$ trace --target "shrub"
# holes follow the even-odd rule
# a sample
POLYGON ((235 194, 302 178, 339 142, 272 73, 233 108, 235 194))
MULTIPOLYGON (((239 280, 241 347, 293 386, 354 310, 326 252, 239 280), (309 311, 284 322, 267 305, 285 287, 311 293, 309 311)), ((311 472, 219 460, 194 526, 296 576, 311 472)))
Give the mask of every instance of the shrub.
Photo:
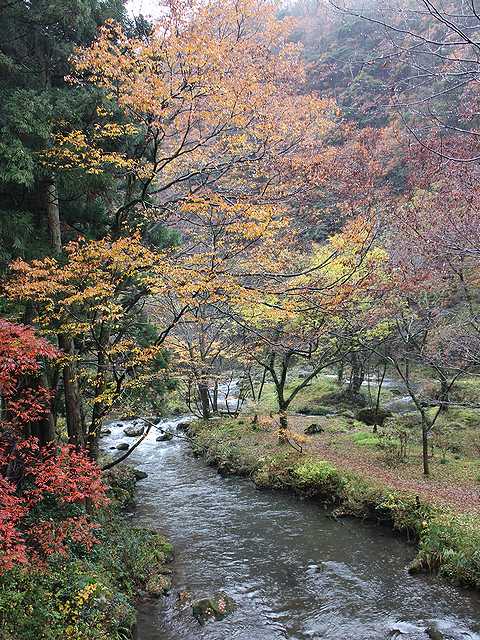
POLYGON ((377 505, 376 509, 380 517, 391 522, 394 529, 404 532, 410 538, 415 540, 419 539, 424 527, 431 519, 437 510, 429 504, 420 502, 417 496, 408 493, 392 491, 386 494, 377 505))
POLYGON ((332 414, 332 408, 320 405, 304 405, 306 406, 301 406, 297 409, 297 413, 304 415, 324 416, 328 416, 332 414))
POLYGON ((419 552, 412 569, 439 573, 452 581, 478 588, 480 587, 480 522, 479 517, 465 514, 458 515, 448 511, 442 511, 434 518, 426 522, 420 537, 419 552))
POLYGON ((295 466, 292 471, 293 481, 293 486, 298 490, 310 496, 320 496, 329 498, 333 502, 338 501, 343 494, 345 484, 345 480, 335 467, 329 463, 324 461, 312 461, 304 462, 295 466))
POLYGON ((0 579, 0 637, 4 640, 62 640, 70 638, 76 640, 123 640, 132 628, 135 621, 135 610, 125 595, 118 591, 110 577, 87 563, 79 560, 72 560, 68 562, 51 562, 47 570, 28 573, 23 569, 17 568, 3 575, 0 579))
POLYGON ((414 438, 417 430, 419 428, 417 415, 413 414, 407 414, 402 416, 396 416, 385 420, 381 433, 381 439, 378 445, 384 452, 385 461, 389 464, 395 464, 399 462, 405 462, 408 456, 409 446, 414 438))
POLYGON ((357 476, 350 474, 346 476, 346 481, 344 489, 343 501, 336 511, 336 515, 347 515, 361 518, 376 519, 381 519, 377 510, 377 505, 382 502, 384 495, 384 488, 373 484, 369 481, 357 476))
POLYGON ((359 410, 356 415, 357 420, 369 426, 379 425, 383 425, 385 419, 391 416, 391 412, 385 410, 381 408, 376 409, 372 407, 364 407, 359 410))
POLYGON ((442 420, 436 422, 432 431, 432 445, 436 448, 440 450, 442 457, 440 462, 446 462, 446 457, 448 452, 455 453, 459 453, 461 448, 456 441, 456 435, 461 428, 459 424, 454 422, 450 422, 446 420, 442 420))
MULTIPOLYGON (((26 567, 17 566, 0 575, 0 639, 6 640, 119 640, 130 638, 135 619, 135 610, 132 600, 138 589, 143 589, 150 578, 160 572, 172 553, 172 546, 158 533, 143 529, 130 527, 118 512, 119 502, 112 500, 113 507, 96 513, 99 527, 96 531, 97 543, 90 551, 79 545, 71 545, 65 555, 51 555, 42 566, 26 567)), ((134 472, 129 467, 121 465, 107 475, 115 485, 111 490, 116 496, 118 491, 125 491, 131 498, 131 485, 134 472)))

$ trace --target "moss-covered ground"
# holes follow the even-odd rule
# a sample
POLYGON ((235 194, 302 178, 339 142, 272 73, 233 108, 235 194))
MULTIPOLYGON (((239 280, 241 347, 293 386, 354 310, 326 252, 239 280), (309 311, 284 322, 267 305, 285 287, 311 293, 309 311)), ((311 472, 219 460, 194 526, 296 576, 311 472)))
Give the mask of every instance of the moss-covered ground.
MULTIPOLYGON (((389 421, 374 434, 373 428, 356 419, 358 408, 338 403, 339 388, 332 377, 320 377, 296 397, 290 408, 289 430, 301 436, 310 425, 315 424, 320 432, 310 437, 302 446, 305 452, 330 461, 340 468, 354 471, 360 475, 387 483, 395 489, 412 491, 436 503, 446 505, 457 511, 480 512, 480 410, 472 407, 452 407, 439 417, 432 431, 430 441, 430 478, 424 478, 421 460, 421 418, 413 411, 400 418, 409 424, 404 430, 405 452, 401 451, 398 433, 389 421)), ((461 381, 455 389, 454 400, 480 405, 480 379, 469 378, 461 381)), ((273 385, 267 385, 260 405, 247 407, 247 413, 254 409, 261 415, 269 414, 273 432, 278 421, 275 417, 275 394, 273 385)), ((381 406, 396 398, 398 392, 387 387, 381 392, 381 406)), ((363 392, 368 403, 369 389, 364 387, 363 392)), ((370 391, 375 398, 376 388, 372 383, 370 391)), ((299 380, 291 380, 290 387, 294 386, 299 380)), ((399 417, 393 414, 393 422, 399 417)))

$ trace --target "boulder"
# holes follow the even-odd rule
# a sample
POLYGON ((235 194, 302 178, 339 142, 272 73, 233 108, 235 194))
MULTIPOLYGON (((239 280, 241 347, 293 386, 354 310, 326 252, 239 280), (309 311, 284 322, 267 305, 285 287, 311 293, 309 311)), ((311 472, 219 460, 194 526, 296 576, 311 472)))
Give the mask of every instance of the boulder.
POLYGON ((151 596, 158 597, 162 595, 166 595, 170 591, 171 587, 171 580, 168 576, 159 573, 151 576, 146 583, 145 588, 146 592, 151 596))
POLYGON ((145 428, 146 427, 142 424, 133 424, 123 429, 125 435, 129 437, 137 437, 143 435, 145 428))
POLYGON ((354 393, 347 390, 336 391, 323 394, 318 401, 324 405, 333 405, 338 410, 342 408, 342 404, 345 408, 352 407, 364 407, 367 403, 366 397, 361 393, 354 393))
POLYGON ((177 593, 177 602, 182 605, 186 605, 184 604, 187 603, 191 600, 191 595, 188 591, 184 590, 177 593))
POLYGON ((236 609, 235 601, 223 592, 219 592, 210 597, 199 600, 193 603, 192 610, 194 616, 200 624, 204 624, 210 621, 214 621, 221 620, 236 609))
POLYGON ((104 429, 102 429, 100 433, 100 437, 103 437, 111 434, 112 433, 110 429, 106 428, 104 429))
POLYGON ((311 423, 304 431, 305 434, 310 435, 316 434, 324 432, 324 428, 320 425, 316 423, 311 423))
POLYGON ((179 422, 176 427, 177 431, 185 432, 186 430, 187 432, 191 425, 191 423, 189 422, 179 422))
POLYGON ((388 635, 389 638, 401 639, 406 638, 417 638, 424 637, 424 629, 414 624, 407 622, 401 621, 397 621, 395 625, 390 631, 388 635))
POLYGON ((165 432, 156 438, 157 443, 158 442, 168 441, 172 440, 173 436, 173 433, 169 432, 165 432))
POLYGON ((148 475, 147 473, 137 469, 133 469, 132 471, 134 476, 137 481, 140 480, 144 479, 148 477, 148 475))
POLYGON ((395 397, 402 396, 403 396, 405 392, 400 389, 394 388, 390 388, 388 389, 391 395, 395 397))
POLYGON ((359 410, 356 415, 356 419, 363 423, 367 425, 372 426, 376 424, 382 426, 386 418, 392 416, 391 412, 387 411, 384 409, 380 408, 377 410, 372 407, 366 407, 359 410))
POLYGON ((353 392, 349 392, 348 390, 341 393, 339 397, 340 402, 342 402, 351 406, 365 407, 367 403, 365 396, 360 392, 357 393, 353 392))
POLYGON ((445 640, 445 636, 444 635, 435 625, 432 625, 425 629, 425 631, 426 635, 432 640, 445 640))
POLYGON ((116 445, 116 449, 122 451, 127 451, 130 447, 130 445, 128 443, 124 442, 120 442, 120 443, 116 445))
POLYGON ((318 404, 313 404, 311 405, 303 406, 297 409, 297 413, 308 416, 331 416, 334 412, 332 407, 323 406, 318 404))

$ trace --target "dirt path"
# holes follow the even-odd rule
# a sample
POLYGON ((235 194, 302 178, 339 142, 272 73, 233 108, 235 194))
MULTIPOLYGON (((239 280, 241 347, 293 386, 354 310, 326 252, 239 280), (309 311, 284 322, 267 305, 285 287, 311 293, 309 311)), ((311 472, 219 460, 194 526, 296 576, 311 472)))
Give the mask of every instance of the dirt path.
POLYGON ((457 485, 453 486, 448 482, 436 479, 426 479, 422 477, 405 477, 405 473, 411 472, 411 468, 389 468, 379 465, 376 461, 361 455, 356 448, 352 456, 347 451, 338 452, 326 441, 316 440, 308 445, 308 449, 314 454, 333 463, 339 468, 352 471, 370 480, 376 480, 395 489, 411 492, 429 501, 448 506, 457 511, 480 513, 480 489, 471 484, 457 485))

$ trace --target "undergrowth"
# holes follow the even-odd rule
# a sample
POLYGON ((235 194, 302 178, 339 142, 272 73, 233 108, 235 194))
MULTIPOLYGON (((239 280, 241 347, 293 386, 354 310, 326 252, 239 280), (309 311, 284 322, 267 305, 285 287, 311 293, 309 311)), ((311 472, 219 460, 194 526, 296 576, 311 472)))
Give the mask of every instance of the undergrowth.
POLYGON ((173 548, 164 537, 155 532, 130 526, 121 515, 121 509, 132 500, 135 486, 135 475, 129 467, 118 466, 109 475, 111 506, 97 516, 99 527, 96 533, 98 542, 89 553, 79 548, 71 547, 67 556, 54 555, 43 568, 33 569, 16 568, 0 576, 0 640, 125 640, 131 638, 135 620, 134 598, 140 589, 144 589, 150 579, 158 573, 164 572, 173 548))

